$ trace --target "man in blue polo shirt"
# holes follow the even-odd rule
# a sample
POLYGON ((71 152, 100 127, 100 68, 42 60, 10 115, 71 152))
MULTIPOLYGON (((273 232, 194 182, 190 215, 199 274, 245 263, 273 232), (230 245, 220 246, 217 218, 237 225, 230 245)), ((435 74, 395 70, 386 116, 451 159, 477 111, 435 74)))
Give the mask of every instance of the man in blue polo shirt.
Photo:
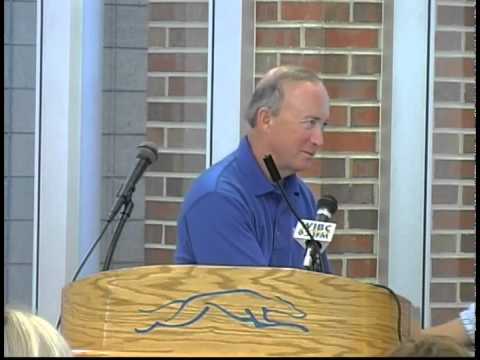
MULTIPOLYGON (((265 155, 271 154, 280 172, 283 186, 292 204, 302 219, 314 219, 316 211, 314 198, 308 186, 295 174, 310 167, 315 154, 323 142, 323 130, 329 117, 329 97, 325 87, 315 73, 300 67, 282 66, 270 70, 260 81, 253 94, 246 113, 247 120, 251 128, 235 151, 202 173, 192 186, 184 201, 178 221, 178 233, 176 259, 177 264, 194 264, 240 266, 258 266, 302 268, 305 250, 292 236, 297 221, 270 178, 263 161, 265 155)), ((325 251, 322 255, 325 273, 330 271, 325 251)))

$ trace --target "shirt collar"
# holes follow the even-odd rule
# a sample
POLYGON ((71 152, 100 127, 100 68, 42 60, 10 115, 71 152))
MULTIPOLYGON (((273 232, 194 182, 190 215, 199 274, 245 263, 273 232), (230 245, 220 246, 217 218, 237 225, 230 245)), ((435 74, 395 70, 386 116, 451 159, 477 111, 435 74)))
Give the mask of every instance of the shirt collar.
MULTIPOLYGON (((256 195, 262 195, 270 192, 281 193, 264 174, 254 155, 248 138, 245 135, 240 142, 236 155, 239 166, 244 178, 245 185, 256 195)), ((282 184, 285 190, 289 194, 293 194, 298 195, 299 187, 299 178, 294 174, 284 178, 282 184)))

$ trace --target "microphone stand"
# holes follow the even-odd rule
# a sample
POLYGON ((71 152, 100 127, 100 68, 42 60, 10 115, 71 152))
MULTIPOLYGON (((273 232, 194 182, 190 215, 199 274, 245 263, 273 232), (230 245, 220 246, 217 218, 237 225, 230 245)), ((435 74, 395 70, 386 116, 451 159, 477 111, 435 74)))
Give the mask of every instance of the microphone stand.
POLYGON ((134 205, 132 199, 132 194, 134 190, 132 188, 132 192, 125 196, 123 206, 121 213, 121 216, 115 228, 113 236, 107 252, 102 271, 106 271, 109 270, 113 257, 114 252, 120 236, 125 224, 130 216, 132 212, 134 205))

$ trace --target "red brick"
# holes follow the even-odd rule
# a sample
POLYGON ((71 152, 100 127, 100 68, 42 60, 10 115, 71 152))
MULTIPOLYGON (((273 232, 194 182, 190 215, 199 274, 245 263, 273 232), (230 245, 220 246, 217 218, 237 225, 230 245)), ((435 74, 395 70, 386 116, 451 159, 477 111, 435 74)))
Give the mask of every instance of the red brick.
POLYGON ((177 227, 175 226, 166 226, 164 227, 165 235, 165 243, 168 245, 176 245, 177 235, 177 227))
POLYGON ((351 122, 352 126, 357 127, 378 127, 379 123, 379 107, 351 107, 351 122))
POLYGON ((324 138, 324 143, 321 148, 322 151, 349 152, 367 152, 376 153, 376 134, 373 132, 369 133, 341 132, 328 132, 324 138))
POLYGON ((347 72, 348 60, 346 55, 335 55, 313 54, 280 54, 280 65, 300 65, 318 73, 329 74, 346 74, 347 72))
POLYGON ((433 134, 433 153, 436 154, 454 154, 454 155, 459 153, 459 134, 433 134))
POLYGON ((162 237, 163 231, 163 225, 151 224, 146 224, 145 227, 145 242, 147 243, 151 243, 160 244, 162 240, 163 236, 162 237))
POLYGON ((160 177, 153 177, 145 176, 145 192, 147 196, 164 196, 164 178, 160 177))
POLYGON ((168 86, 168 96, 178 96, 182 97, 187 96, 207 97, 207 78, 191 77, 169 77, 168 86))
POLYGON ((473 283, 460 283, 460 301, 463 302, 475 302, 476 297, 475 294, 475 284, 473 283))
POLYGON ((347 277, 356 278, 364 278, 366 277, 371 278, 375 278, 377 274, 377 259, 347 259, 347 277))
POLYGON ((459 188, 455 185, 432 185, 432 204, 456 204, 458 201, 458 192, 459 188))
POLYGON ((208 29, 204 28, 171 28, 169 31, 169 47, 193 47, 208 48, 208 29))
POLYGON ((475 265, 475 259, 457 259, 451 258, 447 259, 444 258, 440 259, 432 259, 432 277, 473 277, 474 273, 475 265))
POLYGON ((465 186, 463 187, 462 204, 465 205, 474 205, 475 203, 475 187, 471 186, 465 186))
POLYGON ((329 127, 334 126, 346 126, 347 124, 347 111, 348 111, 347 107, 343 106, 331 106, 330 109, 330 116, 328 121, 328 125, 329 127))
POLYGON ((166 192, 167 196, 178 197, 184 197, 190 189, 193 181, 194 181, 194 179, 182 178, 167 178, 166 181, 166 192))
POLYGON ((352 74, 359 75, 376 75, 381 73, 381 55, 352 55, 352 74))
POLYGON ((456 77, 454 78, 463 77, 474 77, 474 58, 435 58, 435 75, 439 77, 456 77))
POLYGON ((471 129, 475 128, 475 119, 474 110, 466 109, 435 109, 434 115, 435 119, 435 128, 450 128, 471 129))
POLYGON ((460 246, 460 251, 466 253, 476 253, 476 238, 475 234, 463 234, 461 235, 460 246))
POLYGON ((264 74, 270 69, 277 66, 277 58, 276 54, 262 54, 256 53, 255 56, 255 72, 258 74, 264 74))
POLYGON ((475 50, 475 34, 472 32, 466 32, 464 33, 465 39, 465 51, 470 51, 474 52, 475 50))
POLYGON ((299 47, 300 43, 300 36, 299 29, 281 28, 270 29, 264 28, 257 28, 256 33, 256 47, 295 47, 299 47))
POLYGON ((205 155, 199 154, 181 154, 163 153, 159 153, 158 159, 155 163, 150 166, 150 171, 155 172, 171 172, 194 173, 198 173, 204 170, 206 163, 205 159, 205 155))
POLYGON ((162 128, 147 128, 146 133, 146 137, 147 141, 150 141, 155 143, 158 147, 162 147, 165 145, 164 142, 164 129, 162 128))
MULTIPOLYGON (((325 29, 325 46, 331 48, 363 48, 361 49, 370 48, 378 48, 378 34, 377 30, 365 29, 325 29)), ((306 39, 309 39, 310 35, 306 31, 306 39)))
POLYGON ((474 83, 468 83, 463 86, 465 86, 464 97, 464 102, 474 104, 476 100, 476 84, 474 83))
POLYGON ((176 220, 178 216, 180 209, 181 204, 177 202, 161 201, 154 201, 146 200, 145 205, 146 206, 145 211, 145 217, 150 220, 176 220))
POLYGON ((328 254, 349 253, 354 253, 373 254, 373 235, 348 235, 338 234, 334 236, 332 243, 328 247, 328 254))
POLYGON ((146 248, 145 251, 145 265, 163 265, 176 264, 174 259, 175 255, 175 250, 168 249, 146 248))
POLYGON ((376 159, 351 159, 351 176, 355 178, 356 177, 370 177, 377 178, 379 170, 379 161, 376 159))
POLYGON ((321 159, 314 159, 311 167, 303 172, 299 173, 300 176, 305 177, 335 178, 345 178, 345 159, 323 158, 321 159))
POLYGON ((361 229, 374 230, 378 229, 378 210, 348 210, 348 223, 350 229, 361 229))
POLYGON ((462 51, 462 33, 457 31, 435 31, 435 51, 462 51))
POLYGON ((382 4, 366 3, 354 3, 353 14, 353 22, 359 22, 374 23, 381 24, 382 22, 382 4))
POLYGON ((436 160, 434 163, 435 179, 474 179, 474 164, 473 160, 436 160))
POLYGON ((473 230, 475 222, 475 215, 474 211, 468 210, 434 210, 433 215, 433 229, 438 230, 454 230, 458 229, 469 230, 473 230))
POLYGON ((457 102, 461 101, 461 84, 457 82, 445 82, 435 81, 434 88, 434 102, 457 102))
POLYGON ((373 184, 339 184, 335 183, 331 184, 327 183, 323 183, 321 186, 321 194, 329 194, 335 197, 339 203, 346 204, 374 204, 374 194, 375 190, 373 184))
POLYGON ((373 80, 325 80, 324 83, 327 89, 331 99, 358 100, 377 100, 377 81, 373 80))
POLYGON ((207 54, 148 54, 148 71, 153 72, 200 72, 204 73, 207 72, 207 54))
POLYGON ((277 11, 277 3, 275 2, 270 2, 266 3, 262 2, 257 2, 255 3, 256 9, 256 22, 272 21, 277 20, 278 16, 277 11))
POLYGON ((186 122, 205 123, 206 119, 206 105, 203 103, 147 103, 147 120, 150 121, 179 122, 186 122))
POLYGON ((149 7, 150 21, 164 21, 201 22, 208 22, 208 3, 150 3, 149 7))
POLYGON ((475 24, 474 7, 470 6, 437 6, 437 25, 445 26, 443 25, 474 26, 475 24))
POLYGON ((454 235, 437 234, 433 234, 431 238, 431 254, 448 253, 452 253, 456 252, 456 236, 454 235))
POLYGON ((282 20, 307 21, 313 20, 316 21, 323 21, 344 22, 348 22, 349 18, 349 5, 340 3, 314 2, 293 2, 282 2, 282 8, 281 13, 282 20))
POLYGON ((167 147, 179 148, 187 146, 190 148, 199 149, 205 149, 206 137, 206 131, 203 129, 167 129, 167 147))
POLYGON ((166 33, 165 29, 161 28, 150 28, 148 34, 148 43, 149 47, 165 47, 166 45, 166 33))
POLYGON ((456 289, 457 287, 455 283, 431 283, 430 288, 430 302, 456 302, 456 289))

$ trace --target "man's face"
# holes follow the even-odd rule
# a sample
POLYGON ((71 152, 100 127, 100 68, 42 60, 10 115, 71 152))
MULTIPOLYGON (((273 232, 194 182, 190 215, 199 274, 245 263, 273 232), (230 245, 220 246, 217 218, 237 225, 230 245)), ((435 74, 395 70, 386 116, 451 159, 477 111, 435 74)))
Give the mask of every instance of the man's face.
POLYGON ((323 143, 323 129, 329 117, 329 98, 325 88, 321 83, 301 82, 283 83, 284 96, 280 111, 276 116, 271 113, 271 121, 267 129, 268 134, 267 139, 269 147, 282 177, 305 170, 311 166, 314 155, 323 143))

